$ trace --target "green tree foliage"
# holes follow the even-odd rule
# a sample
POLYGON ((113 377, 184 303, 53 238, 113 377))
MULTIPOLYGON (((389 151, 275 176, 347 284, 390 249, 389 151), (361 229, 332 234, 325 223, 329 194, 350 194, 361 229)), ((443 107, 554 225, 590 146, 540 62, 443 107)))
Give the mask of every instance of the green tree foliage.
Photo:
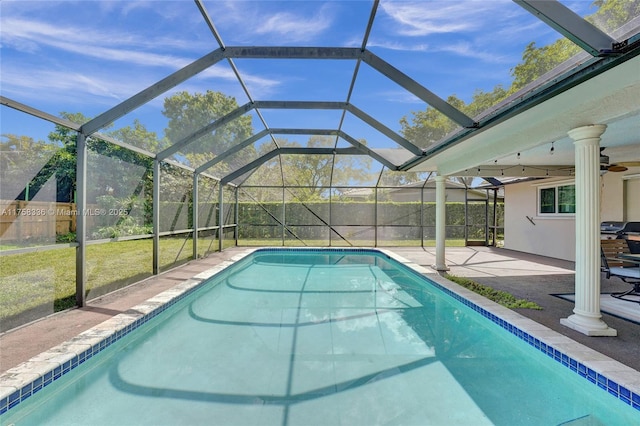
MULTIPOLYGON (((449 133, 456 129, 458 125, 436 109, 429 106, 423 111, 418 111, 412 112, 413 116, 410 120, 405 116, 400 120, 401 128, 401 132, 405 138, 417 146, 424 148, 442 139, 449 133)), ((446 99, 448 103, 466 114, 472 117, 501 101, 509 94, 502 86, 496 86, 493 91, 489 92, 478 90, 474 93, 472 103, 466 104, 453 94, 446 99)))
POLYGON ((578 53, 581 49, 576 45, 567 39, 561 39, 547 46, 540 47, 536 47, 535 42, 531 42, 525 49, 522 56, 523 61, 510 70, 513 80, 508 94, 514 93, 521 89, 544 74, 578 53))
POLYGON ((160 140, 155 132, 149 131, 146 128, 138 119, 134 119, 133 126, 128 126, 109 132, 109 135, 120 141, 128 144, 148 151, 152 153, 158 152, 170 145, 166 139, 160 140))
MULTIPOLYGON (((76 171, 76 132, 60 125, 56 125, 54 131, 50 132, 48 136, 49 142, 31 142, 28 149, 23 148, 22 157, 28 168, 38 165, 37 170, 33 170, 31 176, 20 183, 24 188, 15 199, 24 200, 27 195, 27 185, 29 188, 30 198, 37 194, 51 178, 55 177, 56 185, 56 201, 61 202, 73 201, 76 187, 75 183, 76 171), (45 163, 41 163, 33 156, 34 152, 45 163), (46 159, 41 155, 47 151, 46 159), (31 153, 27 152, 33 149, 31 153)), ((79 124, 85 123, 89 120, 81 114, 62 113, 61 117, 79 124)), ((26 137, 19 137, 24 142, 26 137)))
POLYGON ((600 28, 610 33, 623 25, 633 18, 640 16, 640 3, 636 0, 594 0, 593 5, 599 9, 593 16, 587 19, 600 28))
MULTIPOLYGON (((171 144, 179 141, 238 108, 235 98, 209 90, 204 93, 190 93, 185 91, 177 93, 165 99, 163 113, 169 120, 165 132, 165 136, 171 144)), ((220 154, 236 144, 249 138, 253 132, 251 115, 244 115, 199 138, 181 151, 192 167, 196 167, 220 154)))
MULTIPOLYGON (((323 188, 329 186, 331 181, 332 169, 334 165, 334 155, 283 155, 281 158, 285 182, 287 186, 297 186, 302 188, 295 188, 296 195, 303 200, 308 201, 320 199, 323 188)), ((312 136, 307 143, 307 147, 311 148, 325 146, 325 142, 330 138, 317 136, 312 136)), ((290 146, 300 146, 297 144, 290 144, 290 146)))
MULTIPOLYGON (((328 186, 345 184, 354 185, 365 183, 371 180, 369 170, 372 160, 369 156, 357 156, 302 154, 280 155, 260 166, 243 183, 248 186, 275 186, 279 187, 283 185, 298 187, 289 194, 299 201, 313 201, 326 198, 327 194, 326 190, 328 186)), ((310 137, 304 146, 308 148, 327 147, 333 147, 335 143, 335 137, 314 135, 310 137)), ((253 197, 260 201, 275 199, 281 199, 282 195, 280 190, 252 191, 253 197)), ((302 147, 299 143, 289 141, 280 137, 276 141, 280 147, 302 147)), ((261 145, 259 155, 263 155, 275 148, 272 144, 261 145)), ((366 145, 366 141, 359 141, 366 145)))
MULTIPOLYGON (((529 43, 522 54, 522 60, 510 70, 512 81, 507 90, 501 85, 496 86, 492 92, 476 91, 469 105, 452 94, 446 101, 469 116, 473 117, 493 106, 520 90, 543 75, 580 52, 580 48, 572 42, 565 38, 560 38, 556 41, 546 46, 538 47, 535 42, 529 43)), ((447 134, 457 128, 456 124, 432 107, 428 106, 425 111, 414 111, 411 118, 403 117, 400 122, 402 135, 422 149, 440 140, 447 134)), ((631 19, 640 15, 640 2, 632 0, 596 0, 592 5, 598 9, 595 13, 585 18, 601 29, 610 33, 631 19)))
POLYGON ((45 180, 43 176, 32 182, 34 175, 37 176, 40 170, 48 164, 59 152, 59 146, 43 141, 37 141, 30 137, 11 134, 3 134, 0 143, 0 181, 2 181, 2 192, 0 199, 4 200, 13 199, 20 200, 31 199, 47 182, 51 175, 45 180), (29 183, 29 192, 26 188, 29 183))
MULTIPOLYGON (((405 138, 420 148, 425 148, 441 139, 448 133, 456 128, 456 123, 451 120, 439 111, 429 106, 423 111, 416 111, 412 112, 413 116, 410 120, 404 117, 400 120, 401 128, 401 132, 405 138)), ((447 98, 447 102, 451 105, 459 109, 464 108, 464 102, 453 95, 447 98)))
MULTIPOLYGON (((522 55, 522 62, 510 70, 513 80, 508 95, 516 92, 581 51, 577 45, 565 38, 561 38, 548 46, 536 47, 535 42, 529 43, 522 55)), ((610 33, 635 17, 640 15, 640 3, 633 0, 595 0, 592 5, 597 8, 596 12, 585 19, 604 31, 610 33)))

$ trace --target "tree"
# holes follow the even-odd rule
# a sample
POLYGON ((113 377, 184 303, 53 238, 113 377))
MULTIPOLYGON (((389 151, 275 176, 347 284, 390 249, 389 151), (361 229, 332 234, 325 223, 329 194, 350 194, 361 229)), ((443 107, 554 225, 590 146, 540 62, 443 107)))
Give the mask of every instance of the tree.
POLYGON ((521 89, 544 74, 575 55, 580 51, 579 47, 567 39, 563 38, 549 45, 538 48, 534 42, 529 43, 525 49, 522 56, 523 61, 510 70, 513 78, 512 84, 509 90, 509 94, 514 93, 521 89))
MULTIPOLYGON (((299 201, 316 201, 322 199, 327 195, 325 191, 331 184, 357 185, 370 180, 370 175, 368 170, 372 160, 367 156, 354 156, 305 154, 291 154, 278 157, 259 166, 243 184, 248 186, 257 185, 269 185, 295 187, 295 198, 299 201)), ((309 138, 306 144, 306 148, 331 147, 335 146, 335 138, 330 136, 322 136, 314 135, 309 138)), ((279 197, 275 191, 261 191, 258 198, 262 201, 267 199, 266 197, 279 197)), ((291 142, 281 138, 277 140, 279 146, 300 147, 300 144, 291 142)), ((259 155, 263 155, 273 149, 273 145, 262 145, 259 155)), ((366 145, 366 141, 362 140, 360 142, 366 145)))
MULTIPOLYGON (((420 148, 425 148, 441 139, 448 133, 456 128, 457 124, 451 120, 435 108, 429 106, 423 111, 416 111, 412 112, 413 116, 410 123, 406 116, 400 120, 401 128, 401 132, 405 138, 420 148)), ((458 109, 463 109, 465 103, 453 95, 447 98, 447 102, 458 109)))
POLYGON ((53 175, 49 174, 46 178, 42 175, 38 177, 40 170, 59 152, 59 147, 41 140, 37 141, 30 137, 11 134, 3 134, 0 144, 0 179, 2 183, 0 199, 5 200, 23 200, 32 199, 48 181, 53 175))
MULTIPOLYGON (((565 38, 561 38, 547 46, 537 47, 534 41, 528 44, 522 54, 522 61, 511 69, 512 82, 507 90, 499 85, 490 92, 476 91, 471 102, 467 104, 453 95, 446 101, 469 116, 473 117, 493 106, 513 94, 578 53, 581 49, 572 42, 565 38)), ((414 111, 411 118, 403 117, 400 121, 402 135, 416 145, 422 148, 440 140, 447 134, 456 128, 456 124, 429 105, 424 111, 414 111)), ((640 16, 640 2, 625 0, 597 0, 592 4, 599 9, 593 14, 585 19, 610 32, 627 22, 632 18, 640 16)))
MULTIPOLYGON (((544 47, 536 47, 535 42, 531 42, 525 49, 522 55, 522 62, 511 69, 513 81, 508 94, 514 93, 565 61, 569 59, 582 50, 577 45, 565 38, 561 38, 554 42, 544 47)), ((640 16, 640 3, 636 1, 624 0, 596 0, 591 4, 599 9, 585 19, 606 32, 610 33, 635 17, 640 16)))
POLYGON ((379 186, 382 187, 397 187, 409 185, 414 184, 425 181, 429 177, 430 173, 428 172, 404 172, 385 170, 380 179, 379 186))
POLYGON ((594 0, 593 5, 598 8, 597 12, 587 19, 606 31, 611 32, 619 28, 633 18, 640 16, 640 2, 631 0, 594 0))
MULTIPOLYGON (((238 108, 235 98, 209 90, 205 93, 191 93, 183 91, 165 99, 163 113, 169 120, 165 133, 166 138, 171 144, 179 141, 238 108)), ((181 150, 181 154, 186 158, 190 166, 196 167, 222 153, 236 144, 249 138, 253 132, 251 115, 243 115, 192 142, 188 146, 181 150)))
MULTIPOLYGON (((30 183, 30 187, 38 188, 49 180, 51 176, 56 176, 57 192, 56 201, 61 202, 73 202, 75 197, 76 183, 76 170, 77 132, 61 125, 56 125, 54 131, 50 132, 48 136, 50 143, 58 148, 55 154, 44 164, 30 183)), ((80 124, 86 123, 90 119, 79 113, 74 114, 64 112, 60 114, 62 118, 80 124)))

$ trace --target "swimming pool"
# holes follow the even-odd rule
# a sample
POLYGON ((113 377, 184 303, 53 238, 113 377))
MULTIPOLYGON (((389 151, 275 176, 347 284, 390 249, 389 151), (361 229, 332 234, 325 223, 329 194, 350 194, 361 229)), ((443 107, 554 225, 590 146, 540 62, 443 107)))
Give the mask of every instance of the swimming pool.
POLYGON ((2 424, 288 424, 560 424, 573 421, 608 424, 631 424, 640 420, 638 395, 626 387, 561 351, 565 340, 547 336, 543 327, 528 333, 517 327, 518 315, 504 309, 500 315, 488 312, 474 295, 459 296, 442 283, 428 282, 420 274, 378 251, 337 249, 269 249, 256 251, 228 268, 209 272, 216 275, 201 284, 195 279, 138 308, 140 313, 117 318, 39 359, 60 362, 52 371, 32 373, 36 360, 22 369, 35 376, 18 392, 2 393, 2 424))

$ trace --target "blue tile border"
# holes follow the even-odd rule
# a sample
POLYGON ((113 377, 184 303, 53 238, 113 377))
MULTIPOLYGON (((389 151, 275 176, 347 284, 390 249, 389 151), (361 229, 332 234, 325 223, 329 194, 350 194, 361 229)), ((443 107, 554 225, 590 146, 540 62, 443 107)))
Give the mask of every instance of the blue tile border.
MULTIPOLYGON (((564 353, 524 331, 440 284, 430 279, 419 272, 377 249, 355 248, 260 248, 251 251, 248 255, 267 252, 301 252, 326 253, 330 252, 343 253, 361 253, 376 254, 392 260, 398 265, 488 319, 572 371, 627 404, 640 411, 640 394, 633 392, 605 376, 600 374, 564 353)), ((78 355, 49 371, 5 397, 0 398, 0 415, 5 413, 88 360, 122 338, 202 287, 209 280, 201 280, 200 282, 120 329, 116 330, 111 334, 78 355)), ((214 276, 228 269, 225 267, 211 276, 214 276)))
POLYGON ((618 384, 614 381, 588 367, 559 350, 511 324, 440 284, 430 279, 412 268, 403 265, 406 269, 410 271, 415 275, 425 280, 443 292, 452 297, 522 340, 560 364, 568 368, 573 372, 586 379, 625 403, 640 411, 640 395, 618 384))
POLYGON ((115 331, 105 338, 61 365, 54 368, 6 397, 0 399, 0 415, 5 413, 60 378, 102 351, 125 336, 139 328, 150 320, 182 300, 201 287, 207 281, 203 279, 200 283, 173 298, 169 301, 157 307, 148 313, 128 324, 121 329, 115 331))

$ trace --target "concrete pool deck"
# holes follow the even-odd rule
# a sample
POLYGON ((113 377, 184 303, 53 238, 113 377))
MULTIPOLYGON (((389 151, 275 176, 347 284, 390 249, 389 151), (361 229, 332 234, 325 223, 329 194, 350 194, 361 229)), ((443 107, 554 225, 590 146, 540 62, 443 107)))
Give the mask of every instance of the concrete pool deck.
MULTIPOLYGON (((534 301, 543 307, 542 311, 518 309, 518 313, 640 372, 640 325, 614 316, 603 313, 603 320, 611 327, 618 331, 618 337, 589 337, 561 325, 559 320, 572 314, 573 304, 553 295, 574 292, 573 263, 545 257, 516 252, 504 249, 484 247, 447 247, 447 262, 453 275, 464 276, 497 289, 507 291, 518 297, 534 301)), ((247 249, 242 247, 228 249, 221 253, 213 253, 206 258, 193 261, 158 276, 153 277, 114 293, 92 301, 84 308, 64 311, 0 335, 0 373, 12 368, 50 348, 68 340, 85 331, 204 271, 232 258, 247 249)), ((435 248, 393 247, 386 249, 422 267, 429 268, 435 261, 435 248)), ((619 280, 602 280, 602 293, 627 290, 629 285, 619 280)), ((635 307, 640 311, 640 304, 625 302, 635 307)))

